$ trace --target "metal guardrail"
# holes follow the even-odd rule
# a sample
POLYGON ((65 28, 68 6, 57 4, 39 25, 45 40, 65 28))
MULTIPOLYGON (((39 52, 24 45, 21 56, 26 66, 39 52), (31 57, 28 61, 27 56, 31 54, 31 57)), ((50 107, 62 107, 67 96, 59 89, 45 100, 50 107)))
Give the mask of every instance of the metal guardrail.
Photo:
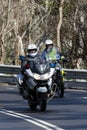
MULTIPOLYGON (((64 82, 65 84, 65 88, 75 88, 79 89, 77 88, 82 89, 87 89, 87 70, 72 69, 63 69, 65 72, 64 82)), ((6 83, 4 82, 12 84, 16 84, 16 77, 18 73, 19 75, 21 71, 21 67, 20 66, 6 65, 0 65, 0 82, 2 82, 6 83)))
POLYGON ((14 84, 15 86, 16 82, 16 78, 17 74, 20 74, 21 72, 21 67, 20 66, 8 65, 2 65, 1 63, 0 68, 0 81, 1 83, 5 83, 14 84))
POLYGON ((65 81, 65 87, 68 88, 82 89, 83 89, 87 90, 87 70, 81 69, 83 70, 77 69, 64 69, 66 74, 65 73, 65 78, 64 83, 65 81))
POLYGON ((19 74, 21 70, 21 67, 20 66, 8 65, 2 65, 1 63, 0 68, 0 73, 7 74, 19 74))

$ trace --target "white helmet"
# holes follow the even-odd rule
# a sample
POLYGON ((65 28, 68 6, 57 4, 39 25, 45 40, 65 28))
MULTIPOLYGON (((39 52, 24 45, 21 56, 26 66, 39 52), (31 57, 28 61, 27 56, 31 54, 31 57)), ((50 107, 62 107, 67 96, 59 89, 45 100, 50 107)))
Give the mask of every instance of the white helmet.
POLYGON ((48 39, 45 41, 46 47, 46 49, 47 53, 51 52, 53 47, 53 43, 52 40, 48 39))
POLYGON ((37 46, 34 44, 29 44, 28 47, 28 52, 29 56, 34 57, 37 55, 37 46))
POLYGON ((53 41, 49 39, 48 38, 45 42, 46 45, 53 45, 53 41))

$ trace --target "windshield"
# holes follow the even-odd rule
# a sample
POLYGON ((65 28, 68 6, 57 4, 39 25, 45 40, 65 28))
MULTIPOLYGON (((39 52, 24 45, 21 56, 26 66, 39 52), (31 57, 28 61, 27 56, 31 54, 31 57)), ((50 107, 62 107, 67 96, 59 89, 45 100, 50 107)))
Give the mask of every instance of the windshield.
POLYGON ((41 58, 43 57, 39 56, 37 57, 36 57, 33 63, 33 67, 31 68, 33 73, 43 74, 49 71, 50 69, 49 62, 41 58))

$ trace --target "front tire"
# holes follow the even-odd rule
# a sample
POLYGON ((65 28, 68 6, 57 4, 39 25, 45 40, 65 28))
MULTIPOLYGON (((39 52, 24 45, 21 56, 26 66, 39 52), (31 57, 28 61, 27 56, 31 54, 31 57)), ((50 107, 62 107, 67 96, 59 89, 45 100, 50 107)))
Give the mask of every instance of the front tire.
POLYGON ((63 98, 64 96, 64 83, 62 82, 60 82, 57 87, 57 89, 58 97, 59 97, 63 98))
POLYGON ((34 110, 32 111, 36 110, 37 104, 38 103, 33 102, 29 100, 28 99, 28 104, 30 108, 30 110, 34 110))
POLYGON ((40 101, 40 110, 43 112, 47 111, 46 110, 47 103, 45 99, 41 100, 43 101, 40 101))
POLYGON ((40 111, 45 112, 46 111, 47 103, 47 94, 45 93, 39 93, 38 97, 39 96, 38 98, 39 100, 40 111))

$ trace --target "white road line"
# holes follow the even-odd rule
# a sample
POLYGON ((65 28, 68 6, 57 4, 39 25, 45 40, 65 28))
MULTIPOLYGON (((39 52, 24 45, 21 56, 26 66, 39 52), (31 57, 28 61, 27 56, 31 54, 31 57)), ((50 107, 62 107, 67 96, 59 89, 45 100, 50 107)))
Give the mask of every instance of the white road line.
POLYGON ((22 119, 26 121, 34 124, 47 130, 65 130, 57 126, 50 123, 48 123, 44 121, 34 118, 30 116, 29 116, 19 113, 12 111, 7 110, 5 109, 1 109, 0 113, 6 114, 7 115, 14 116, 14 117, 22 119))
POLYGON ((87 99, 87 97, 83 97, 83 99, 87 99))
POLYGON ((7 87, 9 88, 5 88, 8 90, 14 90, 16 88, 7 87))
POLYGON ((16 87, 14 86, 6 86, 6 89, 16 89, 16 87))

